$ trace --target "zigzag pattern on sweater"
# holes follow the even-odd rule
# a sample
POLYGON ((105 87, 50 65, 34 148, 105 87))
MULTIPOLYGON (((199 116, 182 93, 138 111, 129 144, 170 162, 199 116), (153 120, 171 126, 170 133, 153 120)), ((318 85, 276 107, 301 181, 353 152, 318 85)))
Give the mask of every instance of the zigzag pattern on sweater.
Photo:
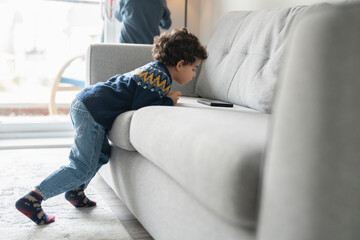
POLYGON ((134 70, 136 71, 135 80, 139 86, 141 86, 145 89, 150 89, 152 92, 157 91, 161 96, 165 96, 169 93, 170 89, 170 84, 167 79, 162 72, 155 68, 149 67, 143 70, 141 69, 134 70))

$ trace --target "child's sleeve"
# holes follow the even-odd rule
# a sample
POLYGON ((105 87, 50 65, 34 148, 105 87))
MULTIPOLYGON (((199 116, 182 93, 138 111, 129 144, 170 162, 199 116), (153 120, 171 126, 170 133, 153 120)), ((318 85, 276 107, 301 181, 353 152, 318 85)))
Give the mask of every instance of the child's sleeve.
POLYGON ((171 106, 175 105, 174 104, 172 99, 168 97, 163 97, 163 104, 162 105, 171 106))
POLYGON ((173 106, 174 104, 171 98, 165 96, 163 97, 156 91, 152 91, 148 89, 144 89, 143 87, 139 86, 138 86, 135 92, 135 93, 132 105, 132 110, 136 110, 143 107, 150 106, 158 105, 173 106))

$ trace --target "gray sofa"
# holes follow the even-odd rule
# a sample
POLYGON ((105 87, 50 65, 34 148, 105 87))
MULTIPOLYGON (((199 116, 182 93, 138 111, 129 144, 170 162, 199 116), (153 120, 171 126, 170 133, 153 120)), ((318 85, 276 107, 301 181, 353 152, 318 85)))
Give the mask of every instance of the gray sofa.
MULTIPOLYGON (((154 238, 158 240, 220 239, 257 240, 331 240, 360 239, 360 32, 360 7, 357 3, 335 6, 326 4, 262 10, 251 12, 230 12, 219 21, 207 46, 209 58, 203 63, 197 78, 183 88, 174 83, 172 90, 182 90, 183 96, 175 107, 153 106, 124 113, 117 118, 108 136, 112 143, 111 162, 100 170, 100 174, 154 238), (236 105, 232 108, 219 108, 202 105, 195 101, 200 97, 228 101, 236 105)), ((110 76, 130 71, 152 60, 150 45, 96 44, 89 47, 87 80, 89 84, 107 80, 110 76)))

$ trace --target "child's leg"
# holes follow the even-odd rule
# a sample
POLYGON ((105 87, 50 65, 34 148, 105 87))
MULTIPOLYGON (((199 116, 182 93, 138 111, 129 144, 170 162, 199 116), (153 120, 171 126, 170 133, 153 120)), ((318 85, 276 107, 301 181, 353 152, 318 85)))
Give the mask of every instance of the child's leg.
POLYGON ((74 101, 70 109, 70 114, 76 133, 74 139, 74 144, 69 155, 70 164, 62 167, 50 175, 36 187, 36 189, 44 200, 65 192, 75 188, 90 180, 95 174, 98 169, 99 159, 102 147, 103 140, 105 136, 105 130, 102 126, 95 122, 83 104, 79 101, 74 101))
POLYGON ((90 182, 90 181, 95 175, 101 167, 103 165, 107 163, 108 163, 110 157, 111 151, 111 147, 106 136, 104 136, 104 138, 101 151, 97 168, 93 176, 90 180, 79 187, 76 188, 70 191, 66 192, 65 197, 70 203, 76 207, 91 207, 96 205, 96 202, 92 201, 85 196, 84 191, 90 182))
POLYGON ((41 193, 41 195, 46 199, 76 188, 89 181, 95 174, 98 168, 102 146, 105 136, 105 129, 94 120, 81 102, 77 100, 70 109, 70 114, 76 133, 74 139, 74 143, 69 155, 70 164, 62 167, 49 176, 35 188, 41 193))

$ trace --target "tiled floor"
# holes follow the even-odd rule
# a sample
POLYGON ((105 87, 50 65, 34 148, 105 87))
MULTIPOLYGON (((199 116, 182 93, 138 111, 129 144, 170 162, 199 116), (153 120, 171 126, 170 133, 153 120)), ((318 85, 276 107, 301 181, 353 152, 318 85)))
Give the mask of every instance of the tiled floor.
POLYGON ((154 240, 150 235, 144 228, 141 224, 121 201, 114 192, 105 182, 100 175, 96 175, 91 182, 97 192, 102 195, 103 198, 109 206, 114 214, 123 225, 128 232, 131 237, 135 240, 154 240))

